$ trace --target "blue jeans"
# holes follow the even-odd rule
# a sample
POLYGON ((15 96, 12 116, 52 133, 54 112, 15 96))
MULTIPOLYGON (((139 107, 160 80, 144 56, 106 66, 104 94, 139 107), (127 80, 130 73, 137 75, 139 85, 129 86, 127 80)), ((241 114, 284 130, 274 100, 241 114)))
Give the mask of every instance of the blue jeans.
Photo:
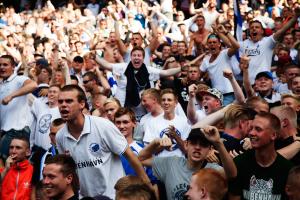
POLYGON ((30 135, 30 131, 29 127, 26 127, 20 130, 16 130, 12 129, 8 131, 3 131, 1 132, 0 149, 0 157, 4 158, 5 159, 8 157, 9 153, 9 146, 11 142, 11 140, 17 137, 25 137, 29 140, 30 135))

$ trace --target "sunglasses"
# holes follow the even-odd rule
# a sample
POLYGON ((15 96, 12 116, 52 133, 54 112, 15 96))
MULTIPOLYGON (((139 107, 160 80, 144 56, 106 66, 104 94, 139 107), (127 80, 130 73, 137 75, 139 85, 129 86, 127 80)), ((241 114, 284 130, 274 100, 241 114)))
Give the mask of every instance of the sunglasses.
POLYGON ((83 80, 83 84, 86 84, 92 80, 83 80))

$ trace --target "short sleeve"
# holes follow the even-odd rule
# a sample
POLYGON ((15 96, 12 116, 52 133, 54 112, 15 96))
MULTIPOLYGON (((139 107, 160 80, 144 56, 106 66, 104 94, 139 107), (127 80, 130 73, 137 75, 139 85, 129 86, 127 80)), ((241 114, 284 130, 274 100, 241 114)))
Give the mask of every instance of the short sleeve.
POLYGON ((95 124, 96 124, 99 134, 101 134, 101 138, 103 139, 105 144, 107 145, 111 152, 112 152, 117 155, 122 155, 125 151, 128 146, 128 144, 125 138, 118 129, 113 123, 106 119, 100 119, 102 120, 97 120, 95 124))
POLYGON ((166 175, 169 169, 170 169, 169 166, 171 160, 175 158, 173 157, 154 157, 152 167, 153 172, 154 176, 156 176, 159 180, 164 181, 166 179, 166 175))
POLYGON ((160 74, 161 70, 160 69, 148 66, 147 65, 147 69, 149 74, 149 80, 151 81, 155 81, 160 79, 160 74))

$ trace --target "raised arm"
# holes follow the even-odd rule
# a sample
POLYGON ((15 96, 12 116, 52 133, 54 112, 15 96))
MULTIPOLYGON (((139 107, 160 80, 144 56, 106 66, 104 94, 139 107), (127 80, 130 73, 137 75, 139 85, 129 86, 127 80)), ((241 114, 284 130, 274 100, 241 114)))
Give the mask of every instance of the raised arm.
POLYGON ((295 8, 294 12, 294 16, 280 29, 273 35, 275 41, 278 41, 286 32, 286 31, 295 25, 299 16, 300 16, 300 7, 296 7, 298 8, 295 8))
POLYGON ((152 32, 152 38, 150 42, 149 46, 151 53, 156 52, 154 51, 158 48, 159 44, 158 38, 157 36, 157 32, 156 30, 157 28, 151 20, 150 23, 150 24, 152 32))
POLYGON ((198 119, 197 119, 195 103, 196 103, 195 93, 197 89, 197 86, 194 84, 193 84, 188 87, 189 97, 189 99, 187 107, 187 117, 190 122, 192 125, 196 123, 197 123, 198 119))
POLYGON ((96 62, 100 64, 101 67, 107 70, 112 71, 113 67, 111 63, 107 62, 105 59, 101 58, 98 56, 96 56, 96 62))
POLYGON ((169 148, 172 144, 171 140, 167 137, 165 137, 161 139, 159 138, 154 139, 152 142, 139 152, 138 158, 142 163, 144 165, 150 167, 152 167, 153 155, 158 153, 162 151, 165 148, 169 148))
POLYGON ((177 63, 174 57, 171 57, 167 59, 165 63, 168 63, 166 64, 170 65, 174 64, 175 65, 173 66, 177 68, 174 68, 173 67, 169 69, 163 70, 160 71, 160 77, 165 77, 175 75, 179 73, 180 71, 181 73, 181 65, 180 67, 179 63, 177 63))
POLYGON ((104 76, 102 71, 100 70, 99 69, 97 65, 95 68, 95 72, 97 76, 97 77, 101 84, 104 90, 104 94, 108 96, 109 96, 110 92, 111 92, 111 88, 109 84, 107 79, 104 76))
POLYGON ((203 130, 205 137, 212 143, 215 148, 219 153, 220 158, 225 172, 226 177, 229 179, 235 178, 237 175, 237 169, 234 162, 232 158, 227 151, 220 137, 220 136, 219 132, 217 128, 212 126, 206 126, 201 130, 203 130))
POLYGON ((225 69, 223 72, 224 77, 228 79, 230 82, 232 86, 234 92, 235 98, 235 102, 241 104, 245 102, 245 97, 241 88, 237 82, 233 74, 232 70, 228 68, 229 69, 225 69))
POLYGON ((189 9, 190 14, 193 15, 197 13, 202 12, 202 11, 201 7, 200 9, 195 9, 195 4, 194 6, 195 0, 191 0, 190 2, 189 9))
POLYGON ((230 44, 225 44, 229 47, 228 52, 228 56, 230 57, 234 55, 238 50, 240 47, 239 43, 237 41, 231 34, 229 31, 227 31, 223 25, 219 24, 217 27, 217 33, 222 40, 226 43, 230 42, 228 43, 230 44))
POLYGON ((114 25, 115 29, 115 33, 116 37, 117 45, 122 56, 124 56, 127 51, 127 48, 121 38, 119 27, 119 23, 117 19, 115 19, 115 23, 114 25))
POLYGON ((192 128, 201 128, 206 126, 207 125, 214 125, 219 122, 219 121, 223 119, 225 113, 229 107, 231 105, 228 105, 223 108, 207 116, 200 121, 193 125, 192 128))
POLYGON ((251 85, 249 77, 249 70, 248 72, 249 63, 250 59, 246 56, 242 56, 240 60, 240 66, 241 70, 243 73, 243 84, 246 91, 247 98, 251 97, 255 95, 255 92, 251 85))

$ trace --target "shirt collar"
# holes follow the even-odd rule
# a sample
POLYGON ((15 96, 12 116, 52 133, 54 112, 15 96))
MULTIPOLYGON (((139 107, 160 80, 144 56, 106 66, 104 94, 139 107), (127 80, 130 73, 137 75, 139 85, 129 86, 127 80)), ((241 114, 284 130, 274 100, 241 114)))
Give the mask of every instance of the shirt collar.
POLYGON ((2 80, 1 84, 2 83, 4 83, 12 81, 17 75, 16 73, 13 73, 10 77, 5 80, 2 80))
MULTIPOLYGON (((90 116, 84 115, 84 126, 82 131, 78 139, 78 141, 80 140, 82 136, 87 134, 91 133, 91 123, 90 116)), ((66 127, 68 134, 65 136, 74 140, 75 139, 70 133, 68 130, 67 124, 66 127)))

